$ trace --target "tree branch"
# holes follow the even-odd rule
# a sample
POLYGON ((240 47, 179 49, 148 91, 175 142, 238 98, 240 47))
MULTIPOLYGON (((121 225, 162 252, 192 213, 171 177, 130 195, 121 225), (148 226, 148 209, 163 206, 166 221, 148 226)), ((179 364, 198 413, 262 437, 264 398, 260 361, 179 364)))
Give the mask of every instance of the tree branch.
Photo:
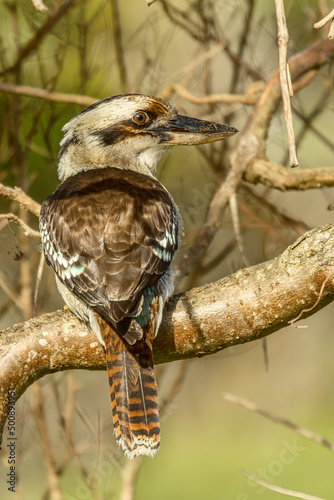
POLYGON ((282 191, 291 190, 303 190, 334 186, 334 167, 318 167, 310 169, 296 170, 291 170, 286 168, 282 165, 259 159, 254 161, 245 172, 244 179, 253 184, 260 183, 268 187, 278 189, 282 191))
POLYGON ((289 66, 287 62, 287 48, 289 40, 289 36, 287 26, 285 15, 284 4, 283 0, 275 0, 278 31, 279 61, 279 72, 283 106, 289 147, 290 166, 295 167, 299 165, 295 142, 295 138, 292 120, 292 115, 290 98, 293 96, 291 80, 290 77, 289 66))
POLYGON ((40 204, 39 204, 27 195, 24 192, 21 188, 17 187, 11 188, 0 184, 0 197, 2 197, 19 203, 21 207, 35 215, 39 218, 40 208, 40 204))
POLYGON ((314 23, 313 27, 316 29, 320 29, 325 26, 328 22, 331 22, 334 18, 334 8, 332 11, 328 13, 325 17, 316 23, 314 23))
POLYGON ((29 56, 36 51, 43 41, 45 37, 49 34, 59 21, 62 18, 66 15, 68 11, 78 5, 78 0, 68 0, 60 4, 59 8, 47 18, 45 22, 38 30, 32 38, 23 46, 19 50, 16 61, 9 67, 0 72, 1 76, 8 73, 13 73, 19 68, 23 61, 26 61, 29 56))
MULTIPOLYGON (((211 201, 206 220, 199 235, 192 246, 183 256, 176 269, 176 275, 179 280, 184 276, 196 260, 205 252, 212 241, 221 222, 222 216, 231 196, 235 193, 246 171, 256 161, 265 157, 265 149, 268 130, 271 120, 281 101, 281 95, 278 72, 276 71, 269 80, 253 108, 244 130, 240 132, 231 159, 231 167, 224 182, 217 190, 211 201)), ((303 51, 290 58, 289 63, 292 82, 296 82, 310 71, 319 68, 334 58, 334 44, 326 40, 316 42, 303 51)))
MULTIPOLYGON (((303 319, 319 310, 334 299, 334 224, 314 229, 301 237, 281 255, 274 260, 241 270, 219 281, 174 296, 167 305, 159 333, 154 343, 154 360, 156 364, 211 354, 228 347, 259 339, 289 325, 301 314, 303 319)), ((16 400, 36 380, 47 374, 70 369, 104 370, 105 366, 104 352, 94 333, 68 311, 57 311, 8 328, 0 333, 0 378, 2 382, 0 389, 0 431, 4 426, 7 415, 8 390, 15 390, 16 400)))
POLYGON ((27 236, 30 236, 35 238, 40 239, 40 232, 33 229, 28 225, 21 219, 19 217, 12 213, 9 213, 5 214, 0 214, 0 220, 3 220, 12 221, 18 225, 23 229, 23 233, 27 236))
POLYGON ((70 104, 77 104, 81 106, 88 106, 96 102, 98 99, 89 96, 77 94, 71 94, 58 92, 54 92, 46 89, 24 85, 20 85, 9 83, 4 82, 0 82, 0 92, 9 93, 19 95, 24 95, 30 97, 34 97, 46 100, 48 101, 59 102, 70 104))

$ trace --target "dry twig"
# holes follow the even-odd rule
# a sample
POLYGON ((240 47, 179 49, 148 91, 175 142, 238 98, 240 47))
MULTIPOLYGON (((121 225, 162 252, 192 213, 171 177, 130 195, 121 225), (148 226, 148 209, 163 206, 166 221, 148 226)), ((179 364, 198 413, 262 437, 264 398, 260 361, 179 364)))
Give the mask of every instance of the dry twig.
POLYGON ((133 460, 127 460, 122 472, 123 480, 122 490, 120 496, 120 500, 134 500, 134 496, 136 483, 139 471, 143 462, 143 458, 144 457, 140 456, 133 460))
POLYGON ((290 164, 293 168, 299 165, 295 143, 295 139, 292 121, 292 116, 290 98, 292 96, 291 92, 292 87, 289 66, 287 62, 287 47, 289 38, 285 16, 284 5, 283 0, 275 0, 277 20, 278 30, 279 58, 279 71, 285 120, 288 137, 290 164))
POLYGON ((334 9, 329 13, 322 19, 313 25, 314 28, 316 29, 320 29, 330 22, 330 26, 328 34, 328 38, 333 40, 334 36, 334 9))
POLYGON ((48 7, 46 6, 42 0, 32 0, 32 3, 37 11, 44 13, 46 13, 48 11, 48 7))
MULTIPOLYGON (((232 195, 237 189, 244 175, 247 177, 252 165, 263 157, 265 152, 265 142, 272 117, 279 105, 281 98, 278 72, 274 73, 256 103, 246 126, 240 134, 231 159, 231 168, 224 183, 217 190, 211 202, 205 223, 198 237, 189 251, 184 254, 176 269, 176 275, 178 279, 185 275, 193 264, 208 248, 221 222, 222 214, 232 195)), ((334 43, 325 40, 317 42, 290 59, 290 66, 292 81, 296 81, 306 73, 327 63, 334 57, 334 43)))
POLYGON ((220 103, 229 104, 239 104, 252 105, 256 102, 259 91, 263 89, 264 83, 259 81, 256 87, 254 84, 249 87, 246 94, 214 94, 202 96, 196 96, 190 92, 182 85, 178 83, 171 84, 160 93, 160 96, 165 99, 169 99, 174 92, 185 99, 194 104, 216 104, 220 103))
POLYGON ((11 213, 6 213, 8 214, 0 214, 0 220, 4 219, 5 220, 12 221, 18 225, 22 228, 25 235, 28 236, 40 239, 40 232, 33 229, 17 216, 15 214, 11 213))
POLYGON ((273 422, 283 425, 291 429, 296 432, 300 435, 320 445, 325 447, 334 453, 334 444, 327 439, 320 436, 314 433, 308 429, 302 427, 296 424, 290 420, 279 416, 273 413, 266 410, 262 409, 254 403, 244 398, 235 395, 230 393, 224 393, 222 397, 227 400, 262 416, 273 422))
POLYGON ((75 7, 78 3, 78 0, 68 0, 63 3, 61 3, 58 9, 47 18, 45 22, 38 30, 35 34, 24 46, 20 48, 16 61, 9 67, 0 72, 1 76, 8 73, 13 73, 20 67, 21 63, 27 59, 32 53, 36 51, 43 41, 53 28, 59 21, 62 18, 67 14, 70 9, 75 7))
POLYGON ((53 92, 46 89, 24 85, 18 85, 4 82, 0 82, 0 91, 3 92, 10 93, 18 95, 23 95, 47 100, 49 101, 66 103, 77 104, 81 106, 88 106, 96 102, 98 99, 84 95, 72 94, 53 92))
POLYGON ((128 87, 127 76, 127 71, 124 56, 124 52, 122 39, 122 35, 120 15, 119 11, 118 0, 110 0, 111 12, 111 16, 112 28, 115 50, 120 79, 121 84, 122 92, 126 92, 128 87))
POLYGON ((277 486, 269 483, 251 474, 244 470, 241 470, 241 472, 245 477, 269 490, 291 497, 298 498, 304 500, 326 500, 319 497, 317 497, 300 492, 295 491, 277 486))
POLYGON ((62 496, 59 483, 59 478, 57 472, 53 450, 51 445, 49 433, 46 424, 42 392, 38 381, 33 387, 34 393, 34 413, 40 435, 46 470, 46 476, 48 484, 48 489, 47 496, 52 500, 62 500, 62 496))

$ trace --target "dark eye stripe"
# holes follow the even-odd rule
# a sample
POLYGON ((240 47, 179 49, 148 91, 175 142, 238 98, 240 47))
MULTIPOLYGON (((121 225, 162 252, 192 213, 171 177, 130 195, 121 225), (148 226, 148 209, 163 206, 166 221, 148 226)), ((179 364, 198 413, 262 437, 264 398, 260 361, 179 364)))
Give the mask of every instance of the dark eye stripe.
POLYGON ((93 131, 91 135, 100 137, 102 144, 107 146, 127 139, 135 136, 139 129, 145 125, 150 124, 156 117, 155 115, 141 111, 137 111, 131 119, 122 121, 111 126, 100 130, 93 131), (134 117, 138 114, 144 114, 147 119, 143 123, 139 123, 135 122, 134 117))

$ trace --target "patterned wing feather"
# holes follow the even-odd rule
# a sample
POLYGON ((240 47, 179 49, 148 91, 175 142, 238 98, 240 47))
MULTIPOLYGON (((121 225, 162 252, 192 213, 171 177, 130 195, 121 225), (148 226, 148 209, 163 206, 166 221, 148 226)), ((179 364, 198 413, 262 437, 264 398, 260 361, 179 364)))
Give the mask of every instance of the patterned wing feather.
MULTIPOLYGON (((136 316, 140 311, 142 290, 147 286, 154 283, 167 269, 177 246, 177 216, 174 204, 170 196, 163 186, 155 179, 132 171, 125 171, 115 168, 102 168, 81 173, 68 179, 60 185, 56 191, 46 199, 42 206, 40 224, 44 252, 48 263, 53 267, 59 279, 73 292, 88 305, 94 308, 108 321, 116 327, 128 316, 136 316)), ((124 334, 124 328, 120 327, 119 332, 124 334)))

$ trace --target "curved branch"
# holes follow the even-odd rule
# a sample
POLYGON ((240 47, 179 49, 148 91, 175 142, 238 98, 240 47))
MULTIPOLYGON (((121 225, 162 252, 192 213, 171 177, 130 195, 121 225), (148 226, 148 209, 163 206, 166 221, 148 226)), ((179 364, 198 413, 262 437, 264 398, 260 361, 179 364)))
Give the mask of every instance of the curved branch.
POLYGON ((0 214, 0 220, 3 220, 12 221, 18 225, 23 229, 23 233, 27 236, 33 237, 39 239, 40 239, 40 232, 33 229, 21 219, 19 217, 12 213, 8 213, 6 214, 0 214))
POLYGON ((166 100, 169 99, 174 92, 185 99, 194 104, 215 104, 219 103, 230 104, 239 104, 252 105, 256 103, 258 93, 264 86, 263 82, 257 82, 257 85, 250 85, 245 94, 214 94, 202 96, 197 96, 193 94, 182 85, 178 83, 175 83, 170 85, 160 93, 160 97, 166 100))
POLYGON ((314 23, 313 27, 316 29, 320 29, 326 25, 328 23, 333 21, 334 19, 334 8, 332 11, 327 14, 324 18, 319 21, 315 23, 314 23))
MULTIPOLYGON (((334 224, 310 231, 301 237, 281 255, 274 260, 241 270, 234 274, 214 283, 203 286, 175 296, 170 300, 165 310, 162 324, 158 335, 154 342, 154 360, 156 364, 211 354, 228 347, 264 337, 294 322, 299 315, 303 318, 313 314, 334 299, 334 224)), ((0 389, 0 432, 7 418, 8 390, 15 390, 16 399, 36 380, 47 374, 70 369, 104 370, 105 366, 104 352, 94 333, 68 311, 57 311, 14 326, 0 333, 0 378, 2 382, 0 389)))

